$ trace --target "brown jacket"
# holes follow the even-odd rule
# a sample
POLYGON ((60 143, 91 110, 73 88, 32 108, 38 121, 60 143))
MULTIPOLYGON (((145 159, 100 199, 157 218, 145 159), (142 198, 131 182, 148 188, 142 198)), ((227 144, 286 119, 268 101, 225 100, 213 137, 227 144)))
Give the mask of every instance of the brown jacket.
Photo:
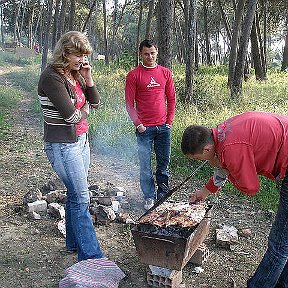
MULTIPOLYGON (((38 85, 38 95, 43 113, 44 123, 44 142, 64 143, 75 142, 77 141, 75 124, 83 118, 82 112, 76 109, 75 106, 76 99, 73 88, 65 78, 65 77, 56 72, 50 64, 41 74, 38 85)), ((95 86, 91 87, 86 86, 83 80, 79 80, 87 101, 92 104, 99 103, 99 95, 95 86)))

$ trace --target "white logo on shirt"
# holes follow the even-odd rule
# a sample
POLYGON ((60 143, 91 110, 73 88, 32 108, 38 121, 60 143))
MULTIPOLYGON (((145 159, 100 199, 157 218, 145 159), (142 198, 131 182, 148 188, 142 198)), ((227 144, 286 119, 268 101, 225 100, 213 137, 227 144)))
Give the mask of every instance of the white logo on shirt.
POLYGON ((160 84, 156 82, 154 78, 152 76, 150 82, 147 86, 147 88, 155 87, 160 86, 160 84))

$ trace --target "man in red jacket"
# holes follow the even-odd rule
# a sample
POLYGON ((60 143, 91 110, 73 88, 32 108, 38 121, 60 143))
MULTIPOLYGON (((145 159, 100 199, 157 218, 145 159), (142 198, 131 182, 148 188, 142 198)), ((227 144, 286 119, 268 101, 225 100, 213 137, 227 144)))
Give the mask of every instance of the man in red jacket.
POLYGON ((127 111, 136 129, 140 170, 140 183, 141 189, 144 195, 145 203, 144 208, 148 210, 154 205, 154 199, 163 197, 168 190, 168 176, 169 178, 168 168, 170 157, 170 129, 174 118, 176 101, 175 90, 171 71, 167 68, 160 66, 156 62, 158 51, 157 45, 151 40, 145 40, 140 43, 139 52, 143 62, 134 69, 129 72, 126 78, 125 94, 126 106, 127 111), (156 157, 156 172, 157 194, 155 196, 155 189, 153 173, 151 166, 152 150, 153 144, 156 157))
POLYGON ((224 184, 227 178, 239 191, 252 196, 260 189, 258 174, 274 180, 278 180, 283 179, 280 194, 280 198, 278 210, 270 232, 268 246, 267 250, 253 277, 247 281, 247 288, 259 288, 288 287, 288 174, 287 170, 288 164, 288 116, 262 112, 248 112, 236 116, 229 119, 220 124, 215 128, 209 129, 203 126, 193 125, 186 128, 183 134, 181 146, 183 153, 189 158, 201 160, 208 160, 211 165, 216 167, 214 175, 203 188, 191 195, 190 201, 194 202, 197 200, 204 201, 210 193, 216 193, 224 184))

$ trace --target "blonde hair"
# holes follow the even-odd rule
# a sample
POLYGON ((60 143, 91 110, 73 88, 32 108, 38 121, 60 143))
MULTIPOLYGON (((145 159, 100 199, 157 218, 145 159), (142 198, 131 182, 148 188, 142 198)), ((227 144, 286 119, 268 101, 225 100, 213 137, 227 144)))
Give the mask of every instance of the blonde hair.
POLYGON ((83 33, 76 31, 69 31, 61 36, 61 37, 56 44, 52 56, 50 63, 56 70, 58 73, 63 74, 66 69, 69 65, 69 60, 68 55, 71 54, 77 55, 78 54, 83 54, 88 55, 92 53, 92 48, 87 37, 83 33))

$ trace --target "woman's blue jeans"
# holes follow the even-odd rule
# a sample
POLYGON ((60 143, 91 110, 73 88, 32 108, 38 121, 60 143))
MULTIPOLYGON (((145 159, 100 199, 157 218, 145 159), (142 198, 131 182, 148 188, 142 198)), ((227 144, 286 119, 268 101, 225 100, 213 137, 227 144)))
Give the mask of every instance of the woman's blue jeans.
POLYGON ((90 164, 90 151, 87 133, 83 134, 78 137, 78 141, 74 143, 55 143, 45 142, 45 151, 50 162, 53 168, 65 185, 67 189, 66 205, 65 209, 66 235, 66 249, 76 251, 78 252, 78 261, 94 258, 102 258, 103 256, 96 235, 89 210, 89 206, 90 200, 87 180, 89 164, 90 164))
POLYGON ((270 232, 268 242, 268 246, 267 250, 254 275, 247 283, 247 288, 288 288, 288 216, 288 171, 283 180, 280 192, 280 197, 278 210, 273 224, 270 232))
POLYGON ((152 153, 153 145, 156 157, 156 172, 157 194, 157 199, 163 197, 168 191, 168 180, 169 176, 168 167, 169 165, 171 148, 170 143, 170 129, 165 124, 160 126, 147 126, 146 131, 142 133, 136 132, 138 148, 138 152, 140 169, 140 186, 143 193, 145 199, 150 198, 155 198, 155 184, 152 167, 151 168, 152 153))

